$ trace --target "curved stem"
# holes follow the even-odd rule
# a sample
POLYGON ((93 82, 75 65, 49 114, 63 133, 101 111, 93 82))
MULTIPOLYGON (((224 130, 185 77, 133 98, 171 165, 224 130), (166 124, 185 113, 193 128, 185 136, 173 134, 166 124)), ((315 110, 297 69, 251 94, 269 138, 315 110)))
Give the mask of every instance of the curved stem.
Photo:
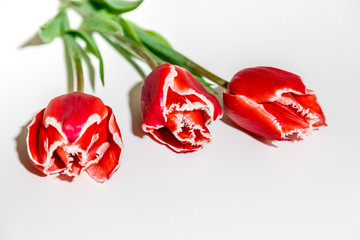
POLYGON ((189 59, 179 52, 164 44, 159 43, 159 41, 155 38, 154 40, 153 36, 148 34, 147 31, 133 24, 132 26, 137 35, 144 45, 153 53, 158 57, 170 63, 178 65, 183 67, 204 77, 225 88, 227 88, 228 82, 225 80, 212 73, 206 69, 189 59))
POLYGON ((194 62, 189 59, 186 59, 189 61, 189 65, 190 65, 192 69, 194 69, 197 73, 210 80, 222 87, 225 88, 227 88, 229 82, 214 74, 201 66, 194 62))
POLYGON ((111 40, 110 38, 103 34, 100 35, 117 51, 130 63, 143 79, 147 76, 146 75, 138 64, 132 58, 132 57, 136 57, 138 59, 143 60, 138 56, 136 54, 136 56, 132 53, 119 44, 116 43, 111 40))
POLYGON ((148 65, 151 69, 153 69, 157 67, 158 65, 156 61, 143 49, 136 44, 131 40, 121 35, 118 35, 117 33, 116 37, 117 39, 126 45, 144 60, 148 65))

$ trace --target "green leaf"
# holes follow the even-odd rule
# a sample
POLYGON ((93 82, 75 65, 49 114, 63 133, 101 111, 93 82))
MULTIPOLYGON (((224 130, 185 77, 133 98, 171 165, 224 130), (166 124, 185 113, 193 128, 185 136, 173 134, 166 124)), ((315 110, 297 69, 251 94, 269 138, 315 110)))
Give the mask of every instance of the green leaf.
MULTIPOLYGON (((142 44, 142 42, 137 35, 137 31, 141 30, 139 29, 135 29, 133 28, 138 28, 137 26, 129 21, 125 20, 124 18, 120 18, 119 24, 120 23, 123 29, 126 36, 131 39, 138 43, 142 44)), ((153 39, 162 44, 168 47, 168 48, 172 48, 170 44, 163 36, 158 33, 154 31, 149 30, 145 30, 141 29, 142 30, 153 39)))
POLYGON ((82 16, 83 20, 81 26, 82 29, 101 32, 107 32, 118 33, 122 34, 122 30, 121 26, 118 22, 111 19, 112 16, 101 10, 97 9, 94 5, 87 1, 83 1, 85 2, 75 2, 72 4, 72 8, 82 16))
POLYGON ((104 66, 102 57, 95 41, 92 36, 84 31, 80 30, 69 30, 66 32, 76 37, 78 37, 82 39, 86 44, 86 51, 89 52, 95 56, 99 61, 99 72, 101 81, 104 86, 104 66))
POLYGON ((81 26, 82 29, 85 29, 93 31, 103 32, 107 32, 111 33, 116 32, 122 33, 122 29, 120 25, 110 19, 104 18, 100 16, 96 15, 91 15, 93 16, 88 16, 84 17, 81 26))
POLYGON ((131 24, 126 20, 122 18, 120 18, 119 21, 124 31, 125 36, 129 38, 135 42, 140 44, 143 45, 142 41, 139 38, 133 28, 131 24))
MULTIPOLYGON (((148 53, 156 62, 158 64, 160 64, 164 62, 165 61, 152 52, 147 50, 147 48, 144 44, 142 40, 138 37, 137 33, 133 27, 134 25, 130 22, 126 20, 123 18, 118 18, 118 20, 122 27, 124 31, 124 35, 128 38, 132 40, 140 45, 140 47, 144 48, 148 53)), ((171 47, 169 43, 163 37, 156 33, 152 31, 148 31, 149 33, 150 34, 154 36, 154 38, 159 39, 157 40, 168 47, 170 46, 171 47)))
POLYGON ((143 1, 143 0, 132 1, 120 0, 103 0, 103 1, 110 9, 111 10, 118 14, 119 14, 131 11, 137 8, 143 1))
POLYGON ((170 44, 163 36, 156 32, 149 30, 145 30, 146 33, 158 41, 170 48, 172 48, 172 46, 170 44))
POLYGON ((61 36, 64 32, 65 30, 69 28, 69 21, 66 13, 65 10, 60 10, 58 14, 51 20, 46 24, 41 27, 40 28, 39 36, 41 40, 45 43, 49 43, 53 41, 56 37, 61 36))
POLYGON ((156 36, 148 31, 141 28, 131 22, 128 22, 138 37, 148 49, 149 49, 158 56, 166 61, 182 66, 188 65, 187 64, 188 59, 186 57, 174 50, 166 44, 156 36))

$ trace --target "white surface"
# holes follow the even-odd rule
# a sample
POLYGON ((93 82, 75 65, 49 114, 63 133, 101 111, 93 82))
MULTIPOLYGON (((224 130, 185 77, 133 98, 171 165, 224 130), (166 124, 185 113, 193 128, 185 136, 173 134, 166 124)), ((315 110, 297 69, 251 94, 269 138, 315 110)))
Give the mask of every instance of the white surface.
MULTIPOLYGON (((96 95, 113 108, 124 139, 125 147, 122 165, 109 182, 99 185, 85 174, 70 183, 55 177, 39 177, 27 161, 24 126, 54 97, 66 92, 66 80, 62 44, 58 40, 49 45, 23 49, 18 49, 42 24, 54 15, 57 9, 57 1, 40 0, 28 1, 0 0, 0 18, 1 32, 0 49, 1 105, 0 144, 2 154, 0 172, 0 239, 155 239, 159 240, 192 239, 285 239, 360 239, 360 166, 359 149, 360 27, 360 5, 358 0, 304 0, 300 1, 278 0, 215 1, 197 0, 170 1, 162 0, 147 0, 135 12, 127 14, 127 18, 163 33, 177 49, 213 72, 229 80, 239 70, 246 67, 262 65, 278 67, 301 75, 308 87, 315 90, 327 118, 328 127, 316 131, 306 140, 298 142, 276 142, 276 147, 270 146, 235 128, 226 118, 209 126, 214 141, 202 150, 189 154, 177 154, 142 133, 139 126, 139 77, 133 69, 103 42, 99 42, 105 63, 106 87, 97 86, 96 95)), ((87 82, 87 92, 92 93, 87 82)))

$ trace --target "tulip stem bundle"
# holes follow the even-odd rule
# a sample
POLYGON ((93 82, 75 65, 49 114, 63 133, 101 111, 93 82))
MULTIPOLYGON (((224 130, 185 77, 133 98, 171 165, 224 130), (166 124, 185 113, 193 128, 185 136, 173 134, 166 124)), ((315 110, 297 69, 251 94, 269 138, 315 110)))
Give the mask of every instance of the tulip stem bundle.
POLYGON ((156 68, 160 63, 167 62, 180 66, 191 72, 202 85, 209 91, 214 92, 211 85, 204 78, 208 79, 222 87, 227 88, 228 82, 199 65, 172 48, 168 41, 161 35, 153 31, 143 29, 134 23, 127 20, 121 16, 125 13, 134 10, 141 4, 142 0, 135 1, 113 0, 88 0, 76 1, 62 0, 58 14, 46 24, 42 26, 38 35, 43 43, 50 43, 57 37, 63 38, 65 49, 65 57, 68 75, 68 92, 74 91, 74 76, 76 79, 76 91, 83 91, 84 87, 83 65, 85 63, 90 73, 89 75, 90 83, 94 91, 95 84, 94 69, 89 55, 95 56, 99 62, 99 68, 100 80, 104 86, 104 68, 101 54, 94 38, 94 33, 98 34, 129 62, 140 75, 144 78, 146 75, 137 61, 139 60, 144 62, 152 69, 156 68), (72 29, 70 26, 70 21, 67 14, 67 9, 72 9, 82 17, 82 23, 78 29, 72 29), (85 42, 85 48, 78 42, 85 42))

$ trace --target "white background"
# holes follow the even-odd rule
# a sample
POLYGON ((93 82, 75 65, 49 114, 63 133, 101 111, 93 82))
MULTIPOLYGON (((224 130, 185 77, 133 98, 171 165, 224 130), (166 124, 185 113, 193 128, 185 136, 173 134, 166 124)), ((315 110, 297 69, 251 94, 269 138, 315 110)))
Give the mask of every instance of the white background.
MULTIPOLYGON (((22 49, 18 47, 31 37, 43 23, 56 14, 58 1, 41 0, 25 1, 0 0, 0 76, 1 80, 0 95, 1 112, 0 137, 1 155, 0 164, 0 239, 126 239, 130 240, 151 239, 163 240, 192 239, 248 239, 253 240, 274 239, 278 240, 299 239, 360 239, 360 126, 359 122, 360 54, 360 5, 358 0, 223 0, 219 1, 207 0, 146 0, 135 12, 125 15, 144 27, 155 29, 167 37, 175 48, 228 81, 241 68, 263 65, 276 67, 291 71, 301 76, 308 88, 315 90, 327 119, 328 127, 322 128, 303 141, 270 143, 253 137, 233 125, 226 116, 209 127, 213 137, 213 142, 199 152, 178 155, 141 132, 139 106, 140 77, 121 57, 97 37, 105 61, 106 88, 98 84, 95 94, 114 110, 125 144, 121 167, 106 184, 98 184, 85 174, 71 182, 54 177, 41 177, 28 161, 25 142, 27 123, 54 97, 66 92, 66 75, 61 41, 57 40, 47 45, 22 49)), ((92 93, 87 81, 86 92, 92 93)))

